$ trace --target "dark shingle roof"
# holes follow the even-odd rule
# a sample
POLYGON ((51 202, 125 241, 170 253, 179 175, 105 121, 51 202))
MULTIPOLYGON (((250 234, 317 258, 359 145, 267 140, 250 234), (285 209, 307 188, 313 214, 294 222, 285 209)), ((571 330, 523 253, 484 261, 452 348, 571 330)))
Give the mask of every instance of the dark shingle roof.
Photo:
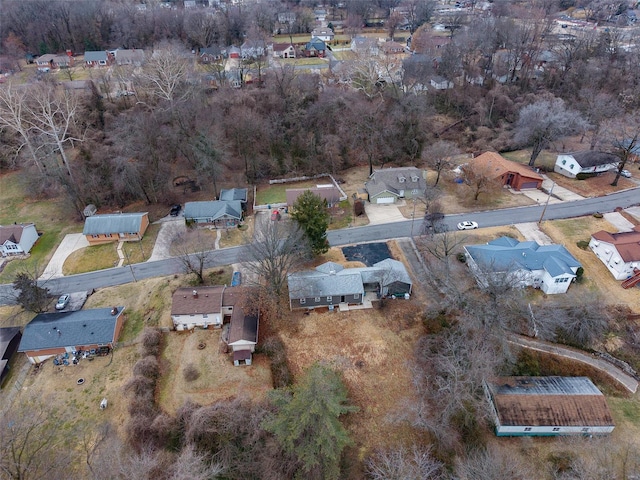
POLYGON ((21 352, 46 349, 110 343, 115 340, 117 318, 122 314, 124 307, 117 307, 117 314, 112 315, 112 308, 106 308, 54 313, 45 313, 37 315, 30 323, 26 325, 18 351, 21 352))
POLYGON ((215 220, 226 215, 233 218, 241 219, 242 215, 242 207, 240 201, 200 201, 198 202, 186 202, 184 210, 184 217, 187 219, 208 219, 215 220))
POLYGON ((584 151, 582 152, 578 152, 567 154, 565 155, 571 155, 582 168, 591 167, 615 163, 617 163, 621 160, 615 155, 610 153, 594 151, 584 151))
POLYGON ((225 286, 215 286, 213 287, 187 288, 180 288, 175 291, 172 298, 172 302, 171 315, 207 314, 220 313, 222 308, 222 297, 225 286), (198 295, 193 295, 194 290, 198 295))
POLYGON ((415 167, 399 167, 397 168, 390 168, 374 171, 369 180, 365 184, 365 188, 370 196, 374 196, 386 191, 393 193, 398 194, 399 190, 415 190, 424 191, 426 184, 423 171, 415 167))
POLYGON ((0 244, 2 244, 8 240, 16 244, 20 242, 24 228, 35 224, 13 224, 15 225, 0 226, 0 244))
POLYGON ((85 235, 113 234, 122 233, 135 233, 140 231, 143 217, 147 215, 147 211, 142 213, 99 214, 86 218, 83 233, 85 235))
POLYGON ((236 201, 247 202, 247 194, 248 192, 246 188, 233 188, 231 189, 223 189, 220 191, 219 200, 224 201, 236 201))
POLYGON ((107 52, 105 51, 85 51, 84 56, 85 63, 86 62, 92 62, 107 61, 107 52))

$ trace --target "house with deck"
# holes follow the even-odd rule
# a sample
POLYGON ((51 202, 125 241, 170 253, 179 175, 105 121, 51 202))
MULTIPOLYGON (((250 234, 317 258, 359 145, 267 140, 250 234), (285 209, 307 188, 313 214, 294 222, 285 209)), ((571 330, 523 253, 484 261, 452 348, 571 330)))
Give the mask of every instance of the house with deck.
POLYGON ((29 253, 39 236, 34 223, 27 223, 25 224, 17 224, 0 226, 0 254, 4 257, 15 255, 21 255, 29 253))
POLYGON ((97 214, 86 218, 83 233, 86 237, 90 245, 98 245, 112 242, 129 241, 140 241, 149 225, 148 212, 131 213, 97 214))
POLYGON ((191 330, 197 327, 206 329, 210 326, 217 328, 221 327, 223 323, 223 296, 224 286, 214 286, 210 287, 188 288, 178 288, 174 293, 172 297, 171 317, 174 325, 174 329, 178 331, 191 330))
POLYGON ((84 56, 84 61, 86 66, 91 67, 109 66, 113 60, 113 55, 106 51, 85 51, 84 56))
POLYGON ((288 207, 291 211, 295 203, 302 194, 309 191, 324 200, 329 208, 333 207, 338 204, 341 200, 345 200, 346 198, 342 196, 341 192, 334 184, 327 184, 325 185, 319 185, 315 187, 303 188, 286 189, 285 193, 288 207))
POLYGON ((607 434, 612 432, 615 426, 613 419, 604 395, 587 377, 567 377, 552 376, 548 377, 501 377, 485 383, 484 388, 495 425, 496 436, 552 436, 576 434, 580 435, 607 434))

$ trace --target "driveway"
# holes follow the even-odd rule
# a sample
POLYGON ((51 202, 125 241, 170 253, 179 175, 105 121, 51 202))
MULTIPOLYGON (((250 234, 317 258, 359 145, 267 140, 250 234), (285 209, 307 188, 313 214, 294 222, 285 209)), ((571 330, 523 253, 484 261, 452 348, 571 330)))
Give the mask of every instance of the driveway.
POLYGON ((63 265, 68 256, 75 251, 90 246, 86 236, 81 233, 75 234, 67 234, 62 241, 56 250, 49 263, 45 269, 39 280, 46 280, 63 276, 63 265))
POLYGON ((393 204, 373 204, 365 201, 365 212, 369 220, 369 225, 384 224, 406 220, 397 207, 404 205, 404 201, 393 204))
POLYGON ((148 261, 153 261, 171 258, 170 251, 172 240, 178 235, 186 231, 186 225, 183 216, 179 216, 177 217, 166 217, 157 222, 162 224, 159 232, 151 255, 148 261))
POLYGON ((607 221, 617 228, 618 232, 628 232, 632 231, 635 225, 618 212, 612 212, 608 213, 604 213, 603 216, 607 221))
POLYGON ((549 245, 553 244, 552 239, 539 229, 537 222, 527 222, 525 223, 520 223, 514 225, 527 241, 535 241, 541 245, 549 245))

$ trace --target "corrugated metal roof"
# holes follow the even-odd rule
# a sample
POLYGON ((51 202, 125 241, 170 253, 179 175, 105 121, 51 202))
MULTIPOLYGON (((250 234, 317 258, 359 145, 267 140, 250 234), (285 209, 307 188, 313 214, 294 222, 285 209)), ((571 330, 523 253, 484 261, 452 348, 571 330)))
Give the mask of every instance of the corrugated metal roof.
POLYGON ((117 314, 112 315, 112 308, 107 308, 73 311, 74 312, 45 313, 37 315, 30 323, 26 325, 18 351, 23 352, 27 351, 97 344, 107 344, 114 341, 116 323, 118 318, 122 313, 125 307, 117 307, 117 314))
POLYGON ((219 200, 224 201, 238 201, 247 202, 247 193, 248 193, 246 188, 233 188, 231 189, 223 189, 220 191, 219 200))
POLYGON ((141 213, 102 214, 90 216, 86 218, 83 233, 85 235, 115 234, 124 233, 136 233, 140 231, 142 222, 142 218, 149 214, 146 212, 141 213))

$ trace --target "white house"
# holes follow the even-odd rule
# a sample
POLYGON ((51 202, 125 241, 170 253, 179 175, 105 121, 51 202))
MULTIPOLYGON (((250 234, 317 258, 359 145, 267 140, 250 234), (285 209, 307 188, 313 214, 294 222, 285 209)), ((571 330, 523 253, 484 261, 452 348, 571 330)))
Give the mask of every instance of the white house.
POLYGON ((496 436, 552 436, 574 434, 584 435, 599 434, 607 434, 613 431, 615 425, 604 395, 587 377, 501 377, 483 385, 495 425, 496 436))
POLYGON ((38 238, 38 234, 34 223, 27 224, 17 224, 5 226, 0 226, 0 252, 3 257, 14 255, 19 255, 28 253, 36 242, 38 238))
POLYGON ((604 264, 612 274, 616 280, 625 280, 634 274, 634 268, 640 268, 640 226, 635 226, 633 230, 629 232, 610 233, 605 231, 599 231, 591 235, 589 246, 594 253, 604 264))
POLYGON ((444 90, 453 88, 453 82, 448 80, 443 77, 439 76, 433 76, 430 80, 430 84, 434 89, 439 90, 444 90))
POLYGON ((468 265, 479 284, 486 286, 492 276, 507 275, 506 281, 509 281, 520 287, 532 286, 540 289, 547 294, 554 294, 565 293, 576 276, 581 265, 562 245, 540 245, 534 241, 520 242, 512 238, 504 236, 483 245, 470 245, 464 247, 468 265))
POLYGON ((175 329, 179 331, 186 330, 191 330, 197 327, 206 329, 210 325, 217 328, 222 326, 223 322, 223 314, 222 299, 225 286, 215 286, 213 287, 201 287, 196 289, 188 288, 180 288, 173 294, 172 301, 171 316, 175 329))
POLYGON ((615 155, 605 152, 587 151, 580 152, 559 154, 554 165, 554 172, 561 174, 570 178, 574 178, 581 173, 600 173, 616 168, 621 160, 615 155))
POLYGON ((335 35, 333 31, 329 28, 316 28, 318 29, 314 29, 311 33, 311 38, 318 38, 326 42, 330 42, 334 40, 335 35))

